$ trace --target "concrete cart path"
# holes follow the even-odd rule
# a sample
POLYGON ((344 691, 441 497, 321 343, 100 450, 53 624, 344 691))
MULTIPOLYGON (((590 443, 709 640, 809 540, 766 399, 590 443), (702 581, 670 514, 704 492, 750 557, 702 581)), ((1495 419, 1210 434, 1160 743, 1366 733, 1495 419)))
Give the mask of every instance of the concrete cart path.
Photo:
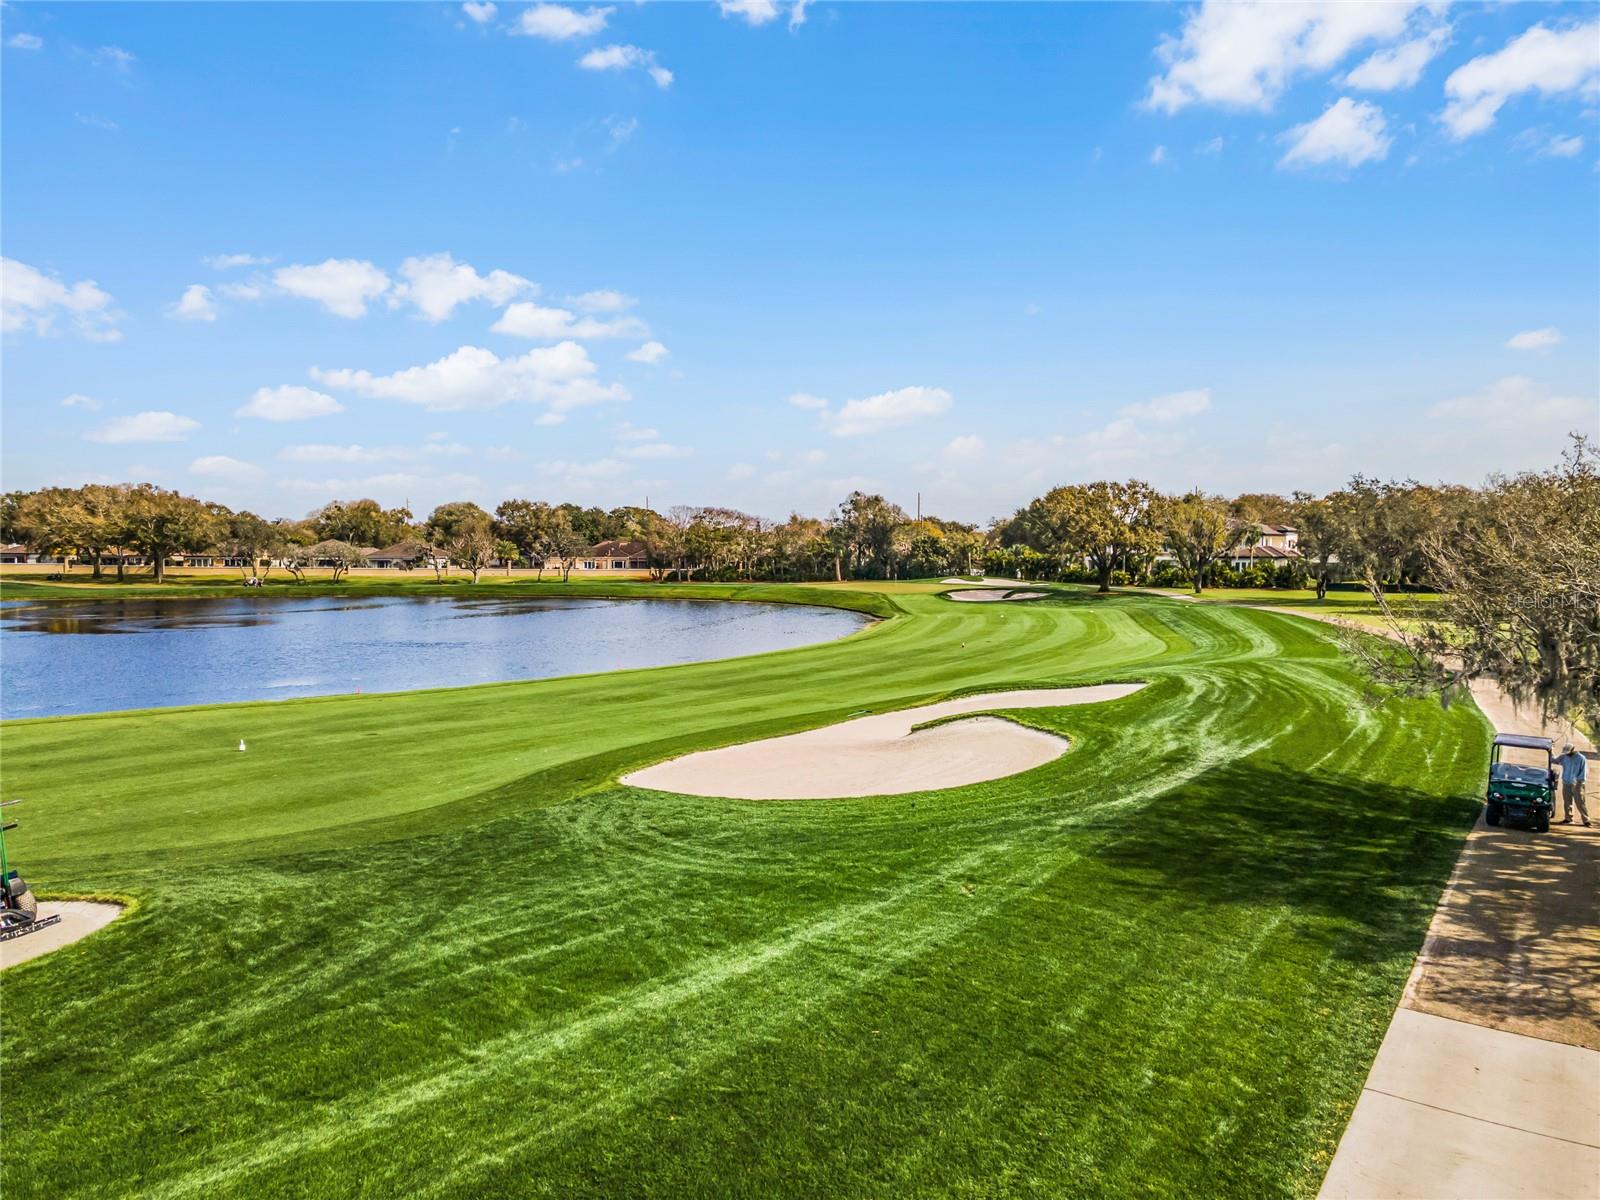
MULTIPOLYGON (((1481 817, 1472 830, 1320 1193, 1325 1198, 1527 1197, 1531 1200, 1593 1200, 1600 1195, 1600 936, 1596 879, 1600 829, 1555 825, 1546 836, 1484 825, 1481 817)), ((1580 743, 1594 760, 1593 747, 1572 729, 1545 729, 1492 685, 1475 685, 1474 697, 1499 731, 1539 734, 1580 743)))

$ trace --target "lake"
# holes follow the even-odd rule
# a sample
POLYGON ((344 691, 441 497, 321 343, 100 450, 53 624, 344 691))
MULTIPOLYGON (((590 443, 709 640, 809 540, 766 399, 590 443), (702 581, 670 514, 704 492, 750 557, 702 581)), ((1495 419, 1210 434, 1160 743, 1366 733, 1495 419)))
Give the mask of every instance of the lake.
POLYGON ((339 597, 296 600, 242 598, 218 600, 163 599, 40 604, 23 601, 0 603, 0 716, 9 718, 465 685, 704 661, 826 642, 862 628, 870 620, 856 613, 817 607, 731 602, 541 598, 339 597))

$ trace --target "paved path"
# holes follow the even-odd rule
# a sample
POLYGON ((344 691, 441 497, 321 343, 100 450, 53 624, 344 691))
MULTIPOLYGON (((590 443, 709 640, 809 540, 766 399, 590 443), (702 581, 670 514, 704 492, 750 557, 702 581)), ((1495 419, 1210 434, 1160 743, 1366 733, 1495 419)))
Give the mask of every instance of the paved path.
MULTIPOLYGON (((1597 927, 1597 862, 1600 858, 1600 829, 1555 825, 1546 836, 1484 825, 1481 816, 1468 838, 1413 972, 1321 1190, 1322 1198, 1506 1198, 1594 1200, 1600 1196, 1600 931, 1597 927)), ((1501 732, 1537 733, 1577 742, 1595 759, 1592 746, 1571 728, 1546 730, 1491 686, 1473 688, 1478 704, 1501 732)))

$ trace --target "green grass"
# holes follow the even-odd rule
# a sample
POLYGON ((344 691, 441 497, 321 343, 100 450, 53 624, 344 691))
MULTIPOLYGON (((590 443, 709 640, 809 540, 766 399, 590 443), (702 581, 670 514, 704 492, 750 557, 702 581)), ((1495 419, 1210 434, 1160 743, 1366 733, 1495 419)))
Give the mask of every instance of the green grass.
POLYGON ((1488 734, 1474 710, 1397 700, 1371 710, 1327 630, 1289 615, 1136 596, 963 606, 905 585, 891 590, 722 588, 715 594, 851 602, 890 618, 837 643, 742 660, 481 688, 17 722, 2 725, 6 794, 33 798, 9 847, 43 891, 135 895, 140 909, 84 942, 4 974, 5 1187, 9 1197, 506 1196, 1301 1196, 1315 1194, 1470 821, 1488 734), (1111 704, 1013 714, 1071 737, 1073 750, 1047 767, 983 786, 885 799, 756 803, 691 798, 619 787, 617 774, 663 757, 970 690, 1146 679, 1141 692, 1111 704))

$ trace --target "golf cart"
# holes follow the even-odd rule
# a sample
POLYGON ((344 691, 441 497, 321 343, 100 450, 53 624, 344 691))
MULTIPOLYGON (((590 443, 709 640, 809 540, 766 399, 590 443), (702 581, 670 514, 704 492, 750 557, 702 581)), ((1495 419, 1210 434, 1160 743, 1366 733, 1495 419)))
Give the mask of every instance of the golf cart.
MULTIPOLYGON (((0 942, 29 934, 58 923, 61 919, 59 915, 39 917, 37 900, 17 871, 10 869, 5 850, 4 832, 18 826, 16 821, 6 822, 0 821, 0 942)), ((14 800, 0 805, 6 808, 21 801, 14 800)))
POLYGON ((1554 811, 1556 775, 1554 768, 1552 740, 1548 738, 1516 734, 1497 734, 1493 741, 1487 791, 1485 819, 1488 825, 1500 825, 1504 821, 1522 824, 1536 832, 1547 832, 1554 811))

